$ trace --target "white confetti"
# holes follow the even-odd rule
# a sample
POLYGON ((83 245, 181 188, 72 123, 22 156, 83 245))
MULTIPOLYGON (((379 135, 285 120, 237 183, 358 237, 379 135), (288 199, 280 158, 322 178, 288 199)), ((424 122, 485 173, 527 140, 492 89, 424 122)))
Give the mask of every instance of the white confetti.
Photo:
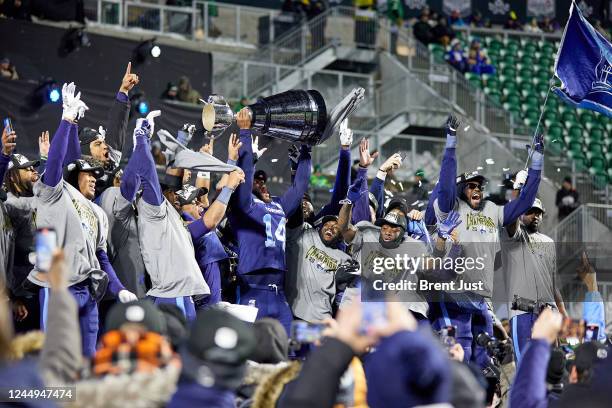
POLYGON ((414 206, 418 204, 419 202, 419 200, 418 200, 414 202, 410 205, 413 206, 414 206))
POLYGON ((467 132, 470 128, 472 126, 468 125, 464 128, 464 132, 467 132))
POLYGON ((504 187, 506 185, 502 184, 499 184, 496 186, 500 187, 504 187))
POLYGON ((271 159, 271 162, 274 163, 278 162, 278 159, 271 159))
POLYGON ((396 185, 396 184, 395 180, 391 179, 390 181, 392 185, 396 185))
POLYGON ((505 172, 510 170, 510 168, 503 168, 502 170, 505 172))
POLYGON ((480 166, 479 166, 475 169, 477 170, 481 170, 484 168, 480 166))
POLYGON ((428 190, 428 195, 430 195, 433 191, 434 190, 430 190, 429 192, 428 190))
POLYGON ((491 165, 495 164, 495 161, 493 159, 489 158, 488 158, 485 160, 486 164, 491 165))
POLYGON ((418 202, 420 203, 416 206, 419 207, 419 208, 425 205, 424 204, 423 202, 422 202, 418 202))
POLYGON ((557 168, 557 172, 560 172, 562 170, 559 168, 557 168))
POLYGON ((399 183, 399 186, 402 191, 404 190, 403 185, 400 181, 399 183))
POLYGON ((418 182, 418 186, 421 187, 422 183, 420 179, 418 182))

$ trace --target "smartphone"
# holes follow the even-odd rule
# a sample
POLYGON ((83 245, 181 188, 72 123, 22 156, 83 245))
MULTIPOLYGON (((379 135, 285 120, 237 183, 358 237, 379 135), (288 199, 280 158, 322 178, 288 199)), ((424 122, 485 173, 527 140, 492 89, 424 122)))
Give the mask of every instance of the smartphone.
POLYGON ((3 128, 6 129, 7 134, 11 133, 15 130, 13 128, 11 119, 7 117, 3 121, 3 128))
POLYGON ((450 325, 442 328, 439 333, 442 344, 448 348, 452 347, 456 342, 456 326, 450 325))
POLYGON ((291 339, 297 342, 302 344, 313 343, 321 339, 323 330, 327 327, 322 324, 313 324, 303 321, 292 321, 290 329, 290 335, 291 339))
POLYGON ((361 333, 367 333, 371 327, 380 326, 385 325, 387 320, 386 309, 386 302, 362 302, 362 318, 361 333))
POLYGON ((53 253, 57 247, 57 235, 55 230, 51 228, 41 228, 37 230, 35 242, 36 248, 36 269, 42 272, 46 272, 50 269, 53 253))
POLYGON ((599 325, 595 324, 585 324, 584 341, 585 342, 597 341, 598 339, 599 325))

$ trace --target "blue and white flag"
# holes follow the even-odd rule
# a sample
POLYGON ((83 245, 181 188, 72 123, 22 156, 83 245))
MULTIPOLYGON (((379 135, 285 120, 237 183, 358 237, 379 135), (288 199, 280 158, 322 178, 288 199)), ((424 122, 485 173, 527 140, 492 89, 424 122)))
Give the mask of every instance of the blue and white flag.
POLYGON ((555 75, 560 79, 562 84, 560 88, 556 87, 552 90, 566 102, 576 107, 595 110, 612 118, 612 44, 599 33, 592 26, 584 17, 576 4, 572 3, 569 17, 555 62, 555 75))

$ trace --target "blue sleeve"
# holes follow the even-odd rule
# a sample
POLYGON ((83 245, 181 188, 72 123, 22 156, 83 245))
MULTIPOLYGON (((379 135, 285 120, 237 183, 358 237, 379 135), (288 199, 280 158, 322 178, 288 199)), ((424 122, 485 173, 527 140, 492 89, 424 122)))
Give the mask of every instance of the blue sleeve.
POLYGON ((288 217, 292 215, 296 209, 300 208, 303 195, 307 191, 309 184, 311 169, 311 156, 308 147, 302 146, 297 169, 293 183, 285 193, 280 198, 280 204, 285 212, 285 216, 288 217))
POLYGON ((189 231, 193 242, 201 238, 211 230, 204 224, 203 218, 200 219, 195 221, 189 224, 188 224, 187 228, 189 231))
POLYGON ((120 191, 124 199, 130 202, 134 201, 141 182, 140 178, 135 168, 135 160, 130 160, 126 166, 120 183, 120 191))
POLYGON ((335 182, 330 202, 323 207, 317 214, 314 219, 318 219, 327 215, 336 215, 340 212, 341 205, 339 202, 345 198, 350 184, 351 155, 350 150, 345 150, 341 148, 339 155, 339 160, 337 169, 335 182))
POLYGON ((39 160, 39 165, 36 170, 39 174, 40 175, 44 174, 44 173, 46 169, 47 159, 41 157, 39 160))
POLYGON ((6 156, 4 153, 0 152, 0 183, 1 185, 4 179, 5 175, 5 174, 8 168, 8 165, 10 161, 10 156, 6 156))
POLYGON ((551 352, 549 344, 544 340, 539 339, 535 340, 532 339, 528 342, 521 359, 510 391, 509 408, 546 408, 548 405, 546 383, 546 375, 551 352))
MULTIPOLYGON (((457 175, 456 148, 446 147, 442 161, 438 186, 438 205, 440 210, 444 213, 448 213, 454 208, 457 195, 456 181, 457 175)), ((430 196, 430 203, 434 201, 430 196)))
POLYGON ((597 291, 594 292, 587 292, 585 298, 583 306, 583 320, 588 324, 597 324, 599 328, 598 340, 605 340, 605 310, 603 300, 601 294, 597 291))
POLYGON ((108 290, 116 297, 121 290, 125 290, 125 288, 119 280, 114 269, 111 264, 105 251, 100 249, 96 251, 96 255, 99 262, 102 270, 108 274, 109 280, 108 290))
POLYGON ((143 192, 142 197, 146 203, 151 205, 160 206, 163 201, 163 195, 162 195, 154 160, 151 153, 150 142, 146 136, 136 136, 136 147, 130 159, 129 163, 133 163, 135 170, 140 178, 143 188, 143 192))
POLYGON ((437 183, 431 193, 429 199, 427 207, 425 212, 424 219, 426 225, 428 226, 435 225, 437 222, 435 214, 434 205, 435 200, 438 198, 439 189, 440 183, 437 183))
MULTIPOLYGON (((377 177, 375 177, 370 188, 370 192, 374 195, 378 203, 378 207, 376 217, 380 218, 384 216, 384 181, 377 177)), ((369 199, 368 202, 369 205, 369 199)))
POLYGON ((526 185, 522 189, 518 198, 504 205, 504 216, 503 225, 505 226, 514 222, 521 215, 531 208, 536 197, 541 177, 541 170, 529 169, 526 185))
POLYGON ((354 203, 352 212, 351 223, 354 225, 361 221, 371 221, 371 215, 369 206, 369 202, 367 182, 367 168, 362 168, 360 167, 358 171, 356 179, 363 178, 364 182, 361 190, 361 194, 362 193, 358 201, 354 203))
POLYGON ((240 141, 242 142, 237 163, 237 166, 241 168, 245 175, 245 182, 239 185, 232 196, 233 208, 245 212, 251 207, 253 198, 252 197, 253 179, 254 175, 253 156, 251 135, 251 131, 247 129, 240 129, 240 141))
POLYGON ((42 182, 48 186, 55 187, 62 180, 64 160, 66 159, 68 146, 72 130, 76 129, 76 125, 69 123, 68 121, 62 120, 51 141, 45 174, 43 175, 42 182))

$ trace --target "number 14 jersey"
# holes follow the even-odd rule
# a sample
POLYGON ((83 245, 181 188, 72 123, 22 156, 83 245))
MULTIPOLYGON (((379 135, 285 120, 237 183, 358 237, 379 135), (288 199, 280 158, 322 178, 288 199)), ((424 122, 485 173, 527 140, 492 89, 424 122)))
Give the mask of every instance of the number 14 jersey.
POLYGON ((266 203, 254 197, 253 202, 249 209, 232 209, 229 218, 237 240, 239 252, 238 274, 248 274, 261 269, 274 269, 284 271, 286 267, 285 260, 285 236, 286 214, 276 197, 270 203, 266 203))

